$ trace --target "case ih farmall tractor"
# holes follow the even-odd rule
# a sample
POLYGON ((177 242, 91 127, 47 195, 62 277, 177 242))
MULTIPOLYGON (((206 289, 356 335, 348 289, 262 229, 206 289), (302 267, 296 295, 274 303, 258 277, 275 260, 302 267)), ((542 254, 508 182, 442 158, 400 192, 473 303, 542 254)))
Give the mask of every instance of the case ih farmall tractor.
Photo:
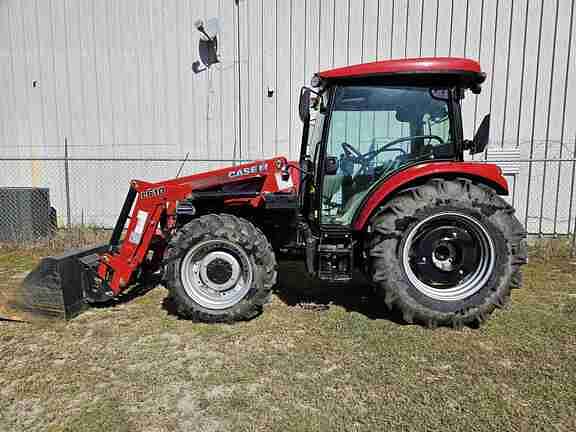
POLYGON ((249 319, 259 314, 269 299, 277 278, 277 254, 300 254, 310 275, 328 283, 349 281, 357 269, 363 271, 382 299, 382 306, 397 310, 405 320, 430 326, 445 325, 456 327, 481 324, 495 308, 505 305, 512 289, 521 286, 521 265, 526 262, 525 232, 509 204, 500 197, 508 193, 507 183, 497 165, 464 161, 464 153, 483 153, 489 137, 489 115, 483 120, 473 140, 464 140, 460 104, 468 90, 478 94, 485 77, 476 61, 456 58, 424 58, 375 62, 320 72, 301 92, 299 110, 304 125, 299 162, 290 162, 283 156, 156 183, 132 181, 109 244, 96 248, 45 259, 26 279, 11 305, 25 311, 68 318, 75 316, 89 304, 111 301, 155 272, 160 273, 180 316, 196 321, 229 322, 249 319))

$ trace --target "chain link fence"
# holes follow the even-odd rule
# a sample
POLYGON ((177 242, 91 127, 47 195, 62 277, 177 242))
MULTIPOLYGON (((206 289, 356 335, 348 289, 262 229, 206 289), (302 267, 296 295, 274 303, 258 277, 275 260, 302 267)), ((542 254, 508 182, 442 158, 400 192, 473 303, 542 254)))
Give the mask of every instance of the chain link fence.
MULTIPOLYGON (((176 176, 182 166, 182 176, 210 170, 240 162, 231 160, 165 159, 74 158, 65 156, 60 158, 0 158, 0 199, 2 203, 2 214, 0 226, 0 241, 20 241, 45 236, 49 237, 65 228, 100 229, 109 229, 113 227, 132 179, 140 179, 153 182, 172 178, 176 176)), ((537 147, 528 159, 520 152, 493 148, 480 158, 500 165, 510 184, 511 194, 506 199, 515 207, 518 218, 526 227, 529 234, 542 238, 569 238, 573 247, 576 243, 576 206, 574 202, 576 191, 576 139, 561 143, 556 150, 540 155, 537 147)))
POLYGON ((113 228, 132 179, 140 179, 153 182, 173 178, 182 167, 182 176, 230 165, 233 161, 209 161, 170 159, 90 159, 65 157, 61 158, 0 158, 0 200, 2 207, 0 222, 0 243, 16 243, 46 240, 57 248, 61 245, 65 247, 82 246, 89 243, 92 238, 102 239, 107 236, 102 233, 113 228))

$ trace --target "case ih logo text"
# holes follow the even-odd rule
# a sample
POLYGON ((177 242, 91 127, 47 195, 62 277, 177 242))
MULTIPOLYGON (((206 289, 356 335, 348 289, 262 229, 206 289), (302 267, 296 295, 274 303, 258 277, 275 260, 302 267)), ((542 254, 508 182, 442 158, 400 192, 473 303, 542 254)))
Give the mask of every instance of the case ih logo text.
POLYGON ((144 191, 140 193, 141 199, 148 199, 160 196, 166 193, 166 188, 164 187, 161 187, 157 188, 144 191))
POLYGON ((267 171, 267 164, 262 163, 255 165, 251 166, 242 168, 229 172, 229 177, 232 178, 240 177, 254 174, 263 173, 267 171))

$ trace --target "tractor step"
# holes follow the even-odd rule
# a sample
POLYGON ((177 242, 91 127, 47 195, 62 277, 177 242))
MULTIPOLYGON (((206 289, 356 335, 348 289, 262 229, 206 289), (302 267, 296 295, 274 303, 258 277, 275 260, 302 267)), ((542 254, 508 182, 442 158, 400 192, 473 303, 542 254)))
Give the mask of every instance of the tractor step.
POLYGON ((321 234, 317 249, 318 255, 318 268, 317 266, 318 278, 321 280, 335 282, 346 282, 351 280, 354 266, 354 241, 352 235, 348 230, 338 229, 324 230, 321 234))

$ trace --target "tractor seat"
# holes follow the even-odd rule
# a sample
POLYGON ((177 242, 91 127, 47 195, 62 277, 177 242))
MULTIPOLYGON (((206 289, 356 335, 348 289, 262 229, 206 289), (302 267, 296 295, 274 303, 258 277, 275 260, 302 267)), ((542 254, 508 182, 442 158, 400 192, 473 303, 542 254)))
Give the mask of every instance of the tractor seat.
POLYGON ((324 200, 331 201, 334 196, 337 192, 341 190, 343 182, 345 176, 340 174, 325 176, 323 185, 323 189, 322 193, 324 200))
POLYGON ((366 189, 355 194, 350 198, 342 210, 342 213, 334 218, 335 222, 344 225, 350 225, 354 216, 356 211, 363 201, 364 197, 368 194, 369 189, 366 189))

